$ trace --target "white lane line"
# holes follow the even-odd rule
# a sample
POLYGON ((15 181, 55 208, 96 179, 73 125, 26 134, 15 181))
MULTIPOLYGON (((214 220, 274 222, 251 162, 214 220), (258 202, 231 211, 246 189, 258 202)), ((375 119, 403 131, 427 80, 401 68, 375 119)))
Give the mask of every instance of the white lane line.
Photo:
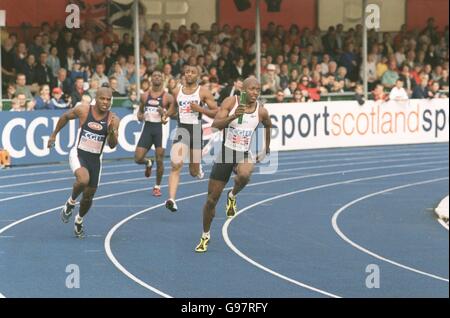
MULTIPOLYGON (((3 202, 22 198, 26 197, 35 196, 43 194, 53 193, 63 191, 67 191, 72 189, 71 187, 69 188, 65 188, 53 189, 39 192, 35 192, 23 195, 14 196, 0 199, 0 202, 3 202)), ((145 180, 142 178, 134 178, 128 179, 121 180, 102 183, 99 186, 124 183, 132 181, 138 181, 145 180)), ((281 170, 276 171, 278 172, 289 171, 304 170, 311 169, 322 168, 326 166, 317 166, 315 167, 306 167, 291 169, 281 170)), ((396 161, 405 161, 416 160, 417 156, 413 157, 415 158, 410 158, 403 160, 400 159, 396 161)), ((358 162, 353 165, 366 164, 368 162, 358 162)), ((377 163, 383 162, 383 160, 375 162, 377 163)), ((186 175, 189 173, 183 173, 180 175, 186 175)), ((392 158, 390 156, 384 158, 392 158)), ((433 156, 429 158, 435 158, 433 156)), ((164 178, 168 178, 165 175, 164 178)), ((340 161, 338 160, 332 160, 335 161, 340 161)), ((335 164, 331 166, 336 166, 335 164)), ((318 161, 313 161, 316 162, 318 161)), ((286 165, 288 164, 283 164, 286 165)))
MULTIPOLYGON (((53 189, 45 191, 39 192, 34 192, 23 195, 16 196, 4 198, 0 199, 0 202, 8 201, 22 198, 27 197, 39 195, 43 194, 54 193, 63 191, 67 191, 72 189, 72 186, 67 188, 53 189)), ((140 178, 135 178, 125 179, 107 182, 101 183, 100 182, 99 186, 112 185, 120 184, 135 181, 144 181, 148 180, 143 177, 138 177, 140 178)), ((186 172, 186 173, 179 174, 182 176, 190 174, 186 172)), ((149 190, 151 188, 146 188, 145 191, 149 190)), ((165 179, 168 176, 164 176, 165 179)))
POLYGON ((300 282, 274 271, 252 259, 243 253, 234 245, 229 237, 228 229, 232 221, 233 221, 241 214, 255 207, 265 203, 300 193, 346 184, 356 183, 356 182, 386 178, 406 175, 410 175, 449 169, 447 168, 436 168, 434 169, 429 169, 416 171, 391 174, 369 177, 353 179, 339 182, 330 183, 312 187, 278 195, 258 202, 244 208, 237 213, 235 217, 231 219, 227 219, 222 228, 222 235, 228 247, 241 258, 253 265, 268 273, 287 281, 308 289, 333 297, 336 295, 326 293, 313 287, 300 282))
MULTIPOLYGON (((356 157, 341 159, 317 160, 307 161, 295 160, 280 161, 276 166, 284 166, 293 165, 314 163, 327 162, 331 162, 356 161, 366 159, 389 158, 393 158, 410 157, 414 154, 408 153, 403 153, 398 155, 392 156, 387 156, 383 154, 383 156, 374 156, 356 157)), ((20 183, 1 185, 0 189, 27 185, 40 184, 48 183, 67 180, 73 180, 74 176, 72 175, 68 177, 49 179, 33 181, 20 183)), ((116 172, 102 173, 102 177, 105 176, 117 175, 133 173, 139 173, 143 171, 142 169, 135 169, 133 170, 120 171, 116 172)), ((425 159, 435 157, 429 155, 440 154, 430 152, 423 158, 425 159)), ((415 158, 422 157, 418 155, 414 155, 415 158)))
POLYGON ((350 239, 342 232, 337 223, 338 218, 342 212, 343 212, 348 208, 357 203, 364 200, 387 192, 430 183, 441 181, 450 179, 447 177, 441 178, 408 184, 387 189, 366 195, 356 199, 350 202, 343 206, 334 213, 332 219, 332 225, 334 230, 344 241, 348 243, 355 248, 380 260, 384 261, 393 265, 416 273, 422 275, 430 277, 442 281, 449 282, 448 278, 445 278, 432 274, 407 266, 386 258, 375 253, 359 245, 350 239))
MULTIPOLYGON (((418 151, 416 152, 439 150, 446 150, 446 144, 440 143, 434 144, 424 144, 422 148, 420 144, 403 145, 399 145, 367 147, 345 148, 318 149, 278 152, 280 157, 287 158, 299 156, 309 158, 324 156, 329 157, 336 157, 359 154, 376 154, 380 152, 387 153, 393 153, 402 152, 406 150, 411 151, 418 151)), ((44 169, 50 167, 68 166, 66 162, 61 164, 41 165, 37 165, 26 167, 13 167, 14 171, 29 169, 44 169)), ((53 171, 32 173, 28 174, 1 176, 0 179, 7 178, 12 178, 33 175, 43 175, 51 173, 60 173, 67 172, 67 169, 53 171)), ((107 165, 112 161, 104 162, 104 169, 119 167, 132 166, 137 164, 134 163, 129 163, 113 165, 107 165)), ((123 161, 133 160, 131 159, 119 159, 111 162, 123 161)))
MULTIPOLYGON (((62 206, 58 206, 58 207, 50 209, 30 215, 6 226, 0 229, 0 234, 17 225, 39 216, 47 214, 58 210, 62 208, 62 206)), ((138 189, 115 193, 94 198, 94 201, 100 200, 111 197, 116 197, 120 195, 123 195, 145 191, 148 190, 140 188, 138 189)), ((384 169, 388 169, 394 167, 398 167, 398 165, 396 166, 375 167, 363 169, 357 169, 345 171, 340 171, 332 173, 331 174, 340 174, 344 172, 351 173, 349 172, 364 171, 384 169)), ((253 185, 268 184, 269 183, 286 181, 290 179, 300 179, 313 177, 318 176, 322 174, 317 174, 313 175, 302 176, 291 178, 285 178, 277 180, 278 181, 272 180, 258 183, 253 185)), ((191 184, 204 182, 209 180, 195 180, 195 181, 180 183, 180 185, 187 184, 191 184)), ((425 163, 408 165, 399 165, 402 166, 414 166, 428 164, 433 164, 433 162, 429 162, 425 163)), ((323 175, 331 175, 328 172, 323 175)), ((249 187, 253 186, 248 184, 248 188, 249 187)), ((166 185, 161 188, 168 187, 166 185)), ((161 203, 158 207, 163 205, 161 203)), ((204 196, 204 193, 200 194, 204 196)), ((439 162, 434 162, 435 164, 439 162)))
MULTIPOLYGON (((33 173, 21 174, 15 174, 7 176, 4 176, 0 177, 0 179, 7 179, 21 177, 35 176, 53 174, 71 173, 70 168, 67 164, 67 169, 57 170, 53 171, 53 170, 33 173)), ((137 167, 140 166, 134 163, 130 163, 128 164, 113 165, 109 165, 103 164, 103 165, 102 169, 119 168, 121 168, 129 166, 133 166, 137 167)), ((163 162, 167 164, 170 162, 167 160, 163 162)), ((144 171, 143 167, 140 171, 144 171)))
MULTIPOLYGON (((52 174, 71 173, 68 166, 67 169, 52 171, 54 170, 40 172, 19 174, 15 174, 4 176, 0 176, 0 179, 8 179, 22 177, 35 176, 52 174)), ((301 160, 302 159, 314 158, 319 157, 324 157, 325 153, 320 154, 316 155, 311 155, 308 150, 308 153, 303 154, 299 151, 291 154, 287 154, 284 152, 279 152, 277 157, 283 161, 286 159, 293 159, 297 158, 301 160)), ((352 155, 350 156, 359 155, 365 156, 370 155, 379 155, 381 151, 359 151, 357 152, 349 152, 337 153, 331 152, 331 154, 325 156, 328 158, 337 158, 352 155)), ((383 152, 383 155, 400 153, 404 154, 404 151, 407 150, 410 152, 418 152, 420 153, 424 151, 413 149, 409 150, 406 148, 405 150, 397 149, 389 150, 383 152)), ((129 163, 130 164, 110 165, 104 164, 103 169, 115 168, 119 168, 131 166, 139 166, 134 163, 129 163)), ((435 149, 429 149, 430 151, 422 154, 427 155, 431 153, 440 154, 444 154, 440 151, 435 151, 438 149, 434 148, 435 149)), ((165 158, 164 163, 168 165, 169 160, 165 158)), ((304 163, 317 162, 315 161, 301 161, 304 163)), ((359 157, 352 157, 358 159, 364 159, 359 157)))
MULTIPOLYGON (((69 177, 41 180, 22 183, 10 184, 0 186, 0 190, 2 188, 16 187, 19 186, 37 184, 47 183, 51 182, 67 180, 73 180, 74 176, 73 175, 69 177)), ((116 172, 102 173, 102 177, 105 176, 136 173, 141 172, 142 174, 143 170, 141 169, 136 169, 134 170, 129 170, 116 172)))
POLYGON ((421 149, 407 149, 409 148, 400 149, 394 148, 396 149, 380 150, 370 150, 351 152, 346 152, 328 153, 326 152, 314 154, 310 154, 309 150, 298 150, 292 153, 286 152, 277 152, 278 156, 282 158, 290 158, 297 157, 301 158, 332 157, 341 157, 357 155, 374 155, 382 153, 383 154, 390 154, 410 152, 414 152, 427 154, 429 152, 435 152, 444 153, 449 149, 443 148, 437 148, 433 148, 421 149))

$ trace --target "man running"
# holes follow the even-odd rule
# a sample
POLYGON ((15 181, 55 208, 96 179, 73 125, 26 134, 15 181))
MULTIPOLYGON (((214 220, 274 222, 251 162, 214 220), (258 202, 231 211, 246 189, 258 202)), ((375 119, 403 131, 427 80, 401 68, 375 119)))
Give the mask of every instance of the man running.
POLYGON ((260 162, 266 155, 270 153, 270 143, 272 123, 268 112, 257 100, 260 93, 260 84, 255 77, 250 77, 245 80, 243 89, 247 93, 248 97, 246 105, 239 105, 239 97, 233 96, 225 99, 211 127, 224 131, 222 150, 217 157, 211 172, 208 188, 208 197, 203 209, 203 233, 199 244, 196 246, 195 251, 199 253, 206 252, 210 238, 210 229, 212 221, 215 215, 215 208, 220 197, 233 172, 237 173, 234 179, 234 188, 228 192, 227 197, 226 215, 230 218, 234 216, 237 211, 236 196, 248 184, 254 168, 255 161, 260 162), (251 154, 250 149, 252 137, 260 122, 265 126, 265 149, 254 159, 251 154))
POLYGON ((169 178, 169 198, 166 202, 166 208, 175 213, 178 209, 175 200, 176 194, 179 182, 181 169, 183 165, 184 158, 189 154, 189 168, 191 176, 200 178, 203 178, 203 172, 201 168, 202 146, 202 114, 214 118, 218 110, 217 105, 211 93, 205 88, 198 85, 199 72, 196 66, 186 66, 184 70, 186 85, 182 86, 174 91, 174 96, 176 99, 176 106, 171 107, 164 117, 164 121, 167 117, 174 116, 178 111, 178 127, 176 133, 178 139, 174 141, 171 152, 171 172, 169 178), (201 107, 205 103, 209 108, 201 107))
POLYGON ((173 97, 169 94, 165 93, 163 86, 162 73, 159 71, 154 71, 151 76, 152 87, 148 94, 144 94, 137 116, 140 121, 146 120, 142 131, 141 136, 135 151, 135 162, 138 164, 146 164, 145 175, 148 179, 151 175, 151 171, 153 164, 152 160, 145 157, 153 144, 155 147, 155 153, 157 169, 156 183, 152 190, 153 196, 160 197, 161 193, 160 187, 164 171, 164 167, 163 160, 165 151, 162 145, 163 130, 162 125, 168 123, 161 118, 174 102, 173 97))
POLYGON ((99 88, 97 92, 96 104, 92 106, 84 102, 78 106, 68 111, 61 116, 54 131, 50 137, 48 143, 49 148, 53 147, 58 133, 69 121, 78 118, 80 122, 80 126, 78 134, 78 141, 76 145, 70 152, 69 158, 70 166, 76 178, 71 195, 65 204, 61 212, 61 218, 64 223, 68 223, 76 204, 76 200, 81 193, 83 194, 80 204, 79 213, 75 218, 74 231, 77 238, 84 238, 83 219, 88 212, 90 208, 99 183, 102 165, 102 154, 106 141, 111 148, 115 148, 118 143, 118 129, 120 121, 117 115, 110 111, 112 96, 112 91, 108 88, 99 88))

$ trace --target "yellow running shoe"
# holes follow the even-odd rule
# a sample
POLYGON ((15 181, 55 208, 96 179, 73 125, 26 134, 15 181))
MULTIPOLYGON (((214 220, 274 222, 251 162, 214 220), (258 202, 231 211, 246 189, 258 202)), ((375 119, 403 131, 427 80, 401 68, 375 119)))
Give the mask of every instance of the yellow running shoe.
POLYGON ((210 238, 207 238, 201 237, 200 243, 196 246, 195 251, 195 252, 199 253, 203 253, 207 251, 207 249, 210 238))
POLYGON ((229 195, 230 192, 228 192, 227 197, 226 214, 228 218, 230 218, 234 217, 237 211, 237 208, 236 197, 233 199, 230 198, 229 195))

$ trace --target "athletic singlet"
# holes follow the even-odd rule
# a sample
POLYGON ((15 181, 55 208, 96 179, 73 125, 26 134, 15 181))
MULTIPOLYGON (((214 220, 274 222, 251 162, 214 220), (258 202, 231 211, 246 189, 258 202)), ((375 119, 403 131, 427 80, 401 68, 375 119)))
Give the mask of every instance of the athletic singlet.
POLYGON ((108 121, 110 113, 109 110, 106 114, 101 120, 97 121, 94 117, 92 113, 92 106, 90 106, 88 116, 86 120, 82 125, 79 130, 79 137, 78 144, 77 148, 84 151, 92 154, 101 155, 106 141, 107 133, 108 121))
POLYGON ((202 114, 197 112, 193 111, 191 107, 191 103, 195 103, 201 106, 200 89, 199 85, 197 89, 192 95, 187 95, 183 93, 183 86, 181 86, 177 97, 178 113, 178 120, 179 124, 185 124, 192 125, 201 124, 202 114))
MULTIPOLYGON (((244 113, 241 125, 239 122, 239 118, 237 118, 229 124, 227 128, 225 128, 224 133, 224 140, 223 145, 232 150, 242 152, 248 152, 250 149, 252 136, 256 129, 259 124, 259 102, 257 102, 256 108, 254 112, 250 114, 244 113)), ((233 115, 240 104, 237 96, 235 104, 229 115, 233 115)))
POLYGON ((161 123, 161 116, 159 112, 159 107, 163 107, 163 97, 165 93, 163 92, 159 97, 155 98, 153 98, 150 93, 149 95, 146 102, 144 106, 144 117, 146 122, 159 123, 161 123))

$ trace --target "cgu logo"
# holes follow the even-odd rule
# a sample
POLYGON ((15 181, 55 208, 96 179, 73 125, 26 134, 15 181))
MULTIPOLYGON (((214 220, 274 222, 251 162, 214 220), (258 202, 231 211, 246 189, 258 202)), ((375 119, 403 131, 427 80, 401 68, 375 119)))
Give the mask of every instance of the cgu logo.
POLYGON ((90 122, 86 125, 88 125, 88 127, 92 129, 97 131, 101 131, 103 128, 104 127, 100 124, 95 122, 90 122))
MULTIPOLYGON (((24 118, 15 118, 6 123, 2 133, 1 140, 3 147, 9 151, 12 158, 20 159, 27 156, 27 148, 32 155, 39 157, 44 157, 49 155, 51 151, 47 148, 47 144, 51 131, 55 128, 59 118, 55 117, 50 118, 44 117, 39 117, 34 119, 30 122, 24 118), (20 130, 25 131, 25 143, 21 143, 21 148, 17 144, 18 139, 17 135, 22 136, 20 130), (41 126, 45 127, 46 134, 44 135, 35 132, 41 126), (49 126, 49 120, 51 124, 49 126)), ((69 131, 70 131, 68 145, 70 147, 74 145, 76 136, 76 121, 70 121, 68 125, 69 131)), ((61 148, 60 135, 58 134, 55 143, 55 149, 59 154, 64 155, 69 154, 61 148)))
MULTIPOLYGON (((1 145, 9 151, 11 158, 15 159, 19 159, 31 156, 42 158, 51 155, 50 151, 47 147, 49 136, 56 126, 60 117, 38 117, 31 120, 24 118, 15 118, 10 120, 0 129, 1 137, 1 145)), ((58 155, 67 156, 68 152, 75 144, 78 130, 77 121, 71 120, 57 136, 54 150, 58 155), (64 143, 62 145, 60 136, 63 134, 64 143)), ((122 117, 119 128, 119 144, 123 151, 130 152, 134 152, 140 136, 140 131, 127 131, 128 124, 135 122, 133 114, 122 117)), ((117 150, 105 146, 104 152, 108 154, 117 150)))

